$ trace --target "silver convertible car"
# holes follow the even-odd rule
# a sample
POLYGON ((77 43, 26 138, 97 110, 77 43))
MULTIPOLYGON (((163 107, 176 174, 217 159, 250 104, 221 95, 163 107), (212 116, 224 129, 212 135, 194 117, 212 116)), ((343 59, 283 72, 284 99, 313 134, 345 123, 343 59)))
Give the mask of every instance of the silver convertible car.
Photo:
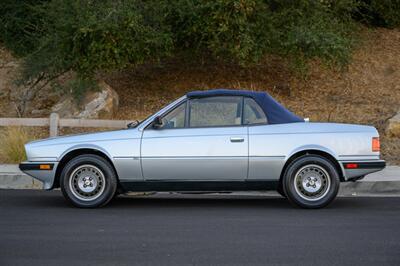
POLYGON ((58 137, 26 143, 27 161, 20 164, 20 169, 43 183, 48 190, 60 187, 65 198, 77 207, 96 207, 106 205, 116 194, 131 191, 159 191, 204 192, 266 190, 276 190, 293 204, 306 208, 318 208, 326 206, 334 200, 338 192, 340 182, 355 181, 371 173, 385 168, 385 161, 380 159, 380 144, 377 130, 370 126, 329 123, 311 123, 293 114, 264 92, 219 89, 215 90, 190 92, 141 122, 131 123, 127 129, 105 132, 58 137))

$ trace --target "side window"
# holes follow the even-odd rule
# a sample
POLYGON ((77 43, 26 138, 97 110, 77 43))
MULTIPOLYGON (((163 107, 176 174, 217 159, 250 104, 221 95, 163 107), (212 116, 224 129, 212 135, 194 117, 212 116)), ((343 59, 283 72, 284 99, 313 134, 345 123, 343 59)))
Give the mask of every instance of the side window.
POLYGON ((190 100, 190 108, 189 127, 199 127, 222 126, 228 126, 241 125, 242 97, 232 96, 220 96, 216 97, 210 97, 190 100))
POLYGON ((265 114, 264 112, 258 104, 251 98, 245 97, 244 100, 244 124, 254 124, 267 123, 267 119, 265 114))
POLYGON ((186 106, 186 102, 185 102, 180 105, 167 114, 162 118, 163 126, 162 128, 168 129, 169 128, 181 128, 185 127, 185 118, 186 106))

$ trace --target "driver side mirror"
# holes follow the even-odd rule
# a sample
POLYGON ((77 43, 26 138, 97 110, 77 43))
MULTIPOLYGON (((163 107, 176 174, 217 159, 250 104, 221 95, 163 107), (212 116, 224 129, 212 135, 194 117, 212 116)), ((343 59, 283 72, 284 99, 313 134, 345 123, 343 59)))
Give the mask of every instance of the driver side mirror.
POLYGON ((153 128, 158 129, 162 128, 163 124, 162 118, 160 116, 156 116, 153 121, 153 128))

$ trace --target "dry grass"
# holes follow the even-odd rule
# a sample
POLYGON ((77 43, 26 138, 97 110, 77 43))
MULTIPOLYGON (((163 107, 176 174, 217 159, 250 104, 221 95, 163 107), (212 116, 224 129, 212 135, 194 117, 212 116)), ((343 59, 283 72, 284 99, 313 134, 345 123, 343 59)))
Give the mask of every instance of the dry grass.
MULTIPOLYGON (((34 140, 40 139, 47 138, 49 133, 48 131, 48 127, 0 127, 0 163, 18 163, 25 160, 26 156, 24 146, 28 142, 34 140)), ((66 135, 83 133, 104 131, 111 129, 101 128, 61 128, 58 135, 66 135)))
POLYGON ((24 146, 25 142, 26 143, 34 138, 29 131, 23 128, 19 127, 8 127, 1 132, 0 133, 0 153, 1 161, 7 163, 18 163, 25 160, 26 156, 24 146))

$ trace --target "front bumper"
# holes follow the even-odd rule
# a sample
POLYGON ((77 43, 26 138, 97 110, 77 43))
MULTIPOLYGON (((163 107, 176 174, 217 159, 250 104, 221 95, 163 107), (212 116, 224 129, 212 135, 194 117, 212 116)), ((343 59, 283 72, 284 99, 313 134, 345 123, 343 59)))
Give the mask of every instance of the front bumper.
POLYGON ((56 168, 57 168, 58 162, 23 162, 19 164, 19 166, 20 170, 25 173, 42 182, 43 184, 43 189, 44 189, 48 190, 53 188, 55 178, 56 168), (40 166, 45 166, 43 165, 48 165, 48 167, 42 167, 40 166))
POLYGON ((340 161, 340 162, 343 172, 345 180, 356 180, 361 178, 368 174, 379 171, 385 168, 386 164, 384 160, 372 160, 368 161, 340 161))

